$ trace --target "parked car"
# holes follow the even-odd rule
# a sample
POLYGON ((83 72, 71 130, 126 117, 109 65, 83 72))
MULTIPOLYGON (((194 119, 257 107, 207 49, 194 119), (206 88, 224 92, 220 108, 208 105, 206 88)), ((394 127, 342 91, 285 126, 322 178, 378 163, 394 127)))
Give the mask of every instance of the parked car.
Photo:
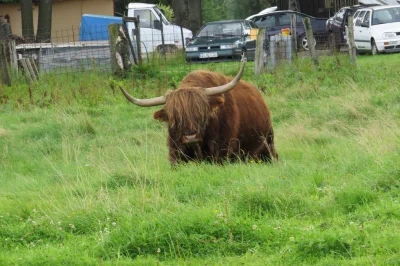
POLYGON ((186 62, 203 61, 216 61, 239 60, 244 53, 248 60, 254 60, 256 44, 256 39, 258 28, 254 22, 246 20, 226 20, 222 21, 217 21, 208 23, 202 26, 201 28, 192 40, 186 46, 186 62))
POLYGON ((250 20, 254 21, 256 25, 260 28, 266 28, 268 36, 272 36, 280 33, 283 28, 291 28, 291 17, 294 13, 296 16, 296 36, 297 40, 298 48, 302 50, 309 50, 309 43, 307 39, 304 27, 303 20, 306 17, 310 18, 311 25, 313 30, 314 37, 316 40, 313 45, 320 44, 325 44, 327 41, 327 33, 325 29, 325 25, 327 20, 326 18, 317 18, 295 11, 289 10, 275 11, 265 12, 250 16, 250 20))
POLYGON ((356 5, 354 6, 347 6, 342 8, 333 16, 329 18, 326 22, 326 30, 329 34, 328 38, 329 48, 333 50, 339 51, 342 46, 347 46, 346 28, 348 25, 348 17, 353 15, 359 9, 366 7, 367 6, 356 5))
POLYGON ((400 52, 400 5, 395 5, 391 6, 376 6, 359 9, 354 15, 354 37, 356 49, 360 53, 370 52, 373 55, 380 53, 400 52))

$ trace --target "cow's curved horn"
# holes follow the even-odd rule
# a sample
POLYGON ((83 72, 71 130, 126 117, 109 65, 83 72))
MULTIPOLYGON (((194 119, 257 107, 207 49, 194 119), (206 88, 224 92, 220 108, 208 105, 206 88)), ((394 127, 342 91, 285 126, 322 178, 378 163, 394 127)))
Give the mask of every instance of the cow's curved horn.
POLYGON ((165 104, 166 101, 165 96, 163 96, 147 99, 138 99, 133 97, 120 86, 119 87, 120 89, 126 98, 131 102, 136 105, 144 107, 149 107, 154 106, 161 105, 165 104))
POLYGON ((244 70, 245 64, 247 60, 243 58, 242 63, 242 64, 238 74, 237 75, 232 81, 224 85, 215 87, 207 88, 205 90, 206 95, 212 96, 213 95, 221 94, 227 92, 235 87, 240 80, 242 76, 244 70))

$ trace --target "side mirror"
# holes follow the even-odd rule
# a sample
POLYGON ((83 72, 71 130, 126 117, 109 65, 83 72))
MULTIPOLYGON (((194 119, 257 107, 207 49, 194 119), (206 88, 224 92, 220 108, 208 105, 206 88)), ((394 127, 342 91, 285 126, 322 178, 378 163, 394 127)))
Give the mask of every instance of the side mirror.
POLYGON ((369 23, 367 22, 362 22, 361 25, 361 27, 364 27, 369 28, 369 23))
POLYGON ((161 30, 162 26, 161 23, 162 22, 158 20, 154 20, 153 23, 155 29, 161 30))

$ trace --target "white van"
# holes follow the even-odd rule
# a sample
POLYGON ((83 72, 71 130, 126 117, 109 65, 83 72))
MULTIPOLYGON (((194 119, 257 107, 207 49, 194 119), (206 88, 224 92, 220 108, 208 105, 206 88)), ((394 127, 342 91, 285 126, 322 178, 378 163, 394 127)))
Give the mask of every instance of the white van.
MULTIPOLYGON (((183 44, 182 39, 181 27, 173 24, 166 18, 161 10, 155 4, 137 3, 130 3, 128 6, 128 17, 140 17, 140 36, 142 53, 150 52, 156 50, 161 50, 162 46, 161 26, 163 29, 165 47, 169 50, 173 50, 177 48, 184 48, 189 39, 191 39, 193 35, 190 29, 182 28, 183 34, 183 44)), ((133 36, 133 32, 135 29, 135 24, 132 22, 128 22, 127 25, 128 30, 131 40, 136 41, 133 36)))

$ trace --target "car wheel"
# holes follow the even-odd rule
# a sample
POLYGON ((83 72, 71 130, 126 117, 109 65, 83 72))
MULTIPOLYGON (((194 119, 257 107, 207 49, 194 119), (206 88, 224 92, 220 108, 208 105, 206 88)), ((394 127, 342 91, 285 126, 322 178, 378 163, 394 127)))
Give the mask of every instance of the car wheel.
POLYGON ((163 52, 173 54, 177 52, 177 47, 174 45, 158 45, 160 46, 156 46, 158 47, 156 48, 159 53, 165 53, 163 52))
POLYGON ((376 55, 380 53, 379 52, 378 50, 374 39, 372 39, 371 44, 371 53, 372 55, 376 55))
POLYGON ((329 50, 333 52, 339 52, 340 50, 340 44, 339 46, 338 41, 334 33, 330 33, 329 37, 328 38, 329 50))
MULTIPOLYGON (((304 36, 300 37, 299 45, 301 50, 308 51, 309 49, 309 43, 306 35, 302 35, 304 36)), ((316 45, 316 41, 314 38, 314 48, 316 45)))

